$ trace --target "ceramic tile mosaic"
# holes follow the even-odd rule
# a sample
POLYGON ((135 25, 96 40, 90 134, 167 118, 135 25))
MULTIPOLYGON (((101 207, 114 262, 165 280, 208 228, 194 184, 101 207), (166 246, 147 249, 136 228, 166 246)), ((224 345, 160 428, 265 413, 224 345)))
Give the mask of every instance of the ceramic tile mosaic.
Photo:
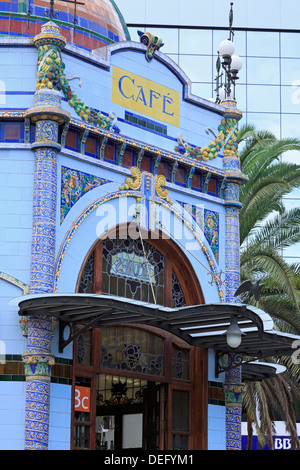
POLYGON ((197 207, 197 206, 178 201, 187 212, 192 216, 196 223, 204 233, 207 240, 210 246, 215 257, 217 263, 219 263, 219 213, 211 210, 205 209, 201 206, 197 207))
POLYGON ((89 174, 69 168, 63 167, 61 169, 61 222, 62 222, 73 205, 87 192, 92 189, 102 185, 108 183, 109 181, 103 178, 99 178, 89 174))

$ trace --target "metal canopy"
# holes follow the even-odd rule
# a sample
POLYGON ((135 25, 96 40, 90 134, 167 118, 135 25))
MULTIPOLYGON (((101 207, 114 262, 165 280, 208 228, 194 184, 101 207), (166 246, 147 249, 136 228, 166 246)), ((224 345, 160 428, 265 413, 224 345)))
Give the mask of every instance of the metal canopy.
POLYGON ((271 356, 287 356, 295 352, 294 341, 300 339, 300 337, 279 332, 273 329, 273 322, 270 316, 258 308, 248 305, 237 303, 231 304, 225 303, 207 304, 177 308, 170 308, 107 295, 87 294, 40 294, 23 296, 12 300, 10 304, 18 307, 20 316, 37 315, 51 316, 57 319, 60 325, 60 351, 75 338, 73 326, 80 325, 85 328, 94 327, 102 327, 127 323, 144 324, 157 327, 174 334, 190 344, 225 353, 232 353, 259 358, 271 356), (228 328, 231 320, 235 315, 239 327, 245 334, 242 338, 241 345, 233 350, 227 345, 225 332, 228 328), (71 333, 68 339, 63 338, 63 331, 66 325, 70 325, 71 333))
POLYGON ((261 381, 273 377, 278 374, 283 373, 286 369, 284 366, 277 364, 261 362, 254 361, 256 362, 242 363, 242 382, 261 381))

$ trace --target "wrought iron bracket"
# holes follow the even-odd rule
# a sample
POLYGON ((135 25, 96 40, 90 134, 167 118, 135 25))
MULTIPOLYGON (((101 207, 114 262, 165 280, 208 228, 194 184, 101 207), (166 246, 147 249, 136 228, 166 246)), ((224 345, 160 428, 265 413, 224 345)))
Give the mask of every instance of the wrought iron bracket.
POLYGON ((246 360, 242 358, 244 357, 240 353, 226 352, 216 351, 215 356, 215 377, 218 378, 220 373, 222 373, 232 369, 243 365, 258 359, 262 358, 262 354, 257 354, 256 357, 252 357, 246 360))
POLYGON ((241 365, 242 365, 242 358, 241 354, 237 353, 226 353, 218 351, 216 351, 215 358, 215 375, 218 379, 220 373, 225 372, 241 365))
POLYGON ((76 329, 76 326, 71 323, 62 321, 63 320, 59 320, 59 353, 63 353, 64 348, 69 344, 75 340, 78 335, 83 333, 86 330, 92 327, 98 322, 98 318, 97 318, 92 321, 86 324, 81 328, 76 329), (68 338, 65 338, 65 332, 66 328, 69 328, 69 333, 68 338))

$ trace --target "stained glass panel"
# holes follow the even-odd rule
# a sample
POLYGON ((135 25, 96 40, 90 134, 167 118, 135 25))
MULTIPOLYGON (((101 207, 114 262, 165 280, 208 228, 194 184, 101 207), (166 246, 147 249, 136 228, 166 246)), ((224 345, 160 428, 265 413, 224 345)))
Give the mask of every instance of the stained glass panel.
POLYGON ((122 377, 114 375, 102 374, 97 375, 97 399, 96 397, 97 406, 113 406, 118 405, 143 403, 143 393, 148 381, 139 379, 127 377, 122 377))
POLYGON ((79 293, 93 293, 94 282, 94 253, 92 253, 90 257, 89 257, 83 270, 79 286, 79 293))
POLYGON ((82 366, 87 365, 87 366, 92 364, 92 330, 88 330, 83 333, 80 333, 76 339, 76 362, 82 366))
POLYGON ((124 327, 110 327, 101 329, 101 367, 111 369, 122 370, 148 374, 162 376, 164 372, 163 362, 164 354, 164 342, 162 338, 148 332, 136 328, 124 327))
POLYGON ((182 379, 189 380, 189 351, 187 350, 181 349, 173 345, 172 350, 172 377, 176 379, 182 379))
POLYGON ((127 238, 129 239, 108 239, 103 242, 102 288, 102 293, 111 294, 122 297, 128 297, 140 301, 155 303, 162 305, 164 304, 164 257, 153 247, 146 242, 142 243, 138 240, 127 238))
POLYGON ((174 271, 172 273, 172 307, 175 308, 179 307, 186 306, 186 304, 183 292, 177 277, 174 271))

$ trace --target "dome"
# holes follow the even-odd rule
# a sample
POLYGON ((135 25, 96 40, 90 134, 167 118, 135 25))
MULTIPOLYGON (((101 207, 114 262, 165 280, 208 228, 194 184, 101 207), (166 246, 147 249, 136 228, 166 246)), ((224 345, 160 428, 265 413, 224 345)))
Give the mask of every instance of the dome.
MULTIPOLYGON (((74 31, 74 14, 75 10, 74 3, 70 3, 71 0, 65 1, 54 0, 54 12, 53 19, 60 27, 61 34, 66 38, 67 42, 86 49, 91 50, 113 43, 130 39, 129 33, 121 13, 113 0, 77 0, 76 11, 76 26, 74 31)), ((10 35, 14 37, 33 37, 40 33, 41 29, 41 25, 49 20, 50 0, 0 0, 0 36, 5 36, 10 35)))

